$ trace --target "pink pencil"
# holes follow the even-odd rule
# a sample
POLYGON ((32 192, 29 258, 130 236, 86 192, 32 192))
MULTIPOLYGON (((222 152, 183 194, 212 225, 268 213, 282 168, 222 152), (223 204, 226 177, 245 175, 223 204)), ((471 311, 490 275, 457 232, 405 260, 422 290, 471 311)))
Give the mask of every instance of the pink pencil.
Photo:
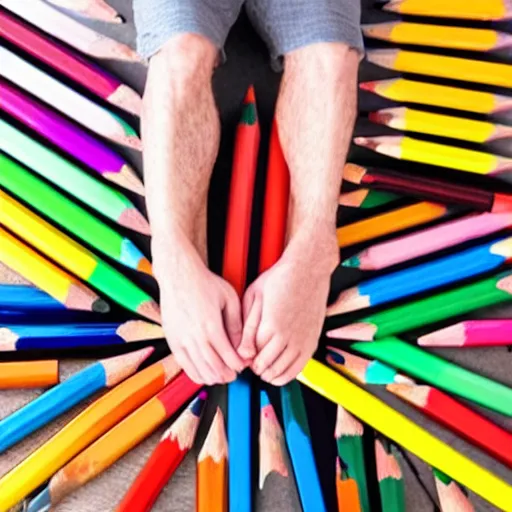
POLYGON ((346 267, 357 268, 361 270, 377 270, 385 268, 459 244, 503 230, 512 226, 512 213, 485 213, 477 215, 471 215, 446 223, 423 230, 372 246, 353 256, 343 261, 342 265, 346 267))
POLYGON ((505 320, 498 319, 496 320, 474 320, 461 322, 420 337, 417 341, 419 345, 424 346, 451 347, 470 347, 491 346, 512 345, 512 320, 504 319, 505 320))

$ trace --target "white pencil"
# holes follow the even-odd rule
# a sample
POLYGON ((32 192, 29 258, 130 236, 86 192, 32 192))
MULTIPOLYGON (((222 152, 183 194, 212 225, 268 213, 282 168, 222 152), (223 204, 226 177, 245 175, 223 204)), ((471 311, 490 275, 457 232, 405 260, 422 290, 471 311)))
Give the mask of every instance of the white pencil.
POLYGON ((115 23, 123 23, 123 19, 121 15, 103 0, 46 0, 55 6, 75 11, 80 15, 88 18, 115 23))
POLYGON ((110 59, 137 62, 141 60, 134 50, 123 44, 100 34, 61 12, 42 0, 0 0, 0 5, 51 35, 90 56, 102 59, 110 59))
POLYGON ((4 77, 92 131, 115 142, 140 150, 141 142, 136 133, 129 125, 120 118, 52 77, 0 45, 0 76, 4 77))

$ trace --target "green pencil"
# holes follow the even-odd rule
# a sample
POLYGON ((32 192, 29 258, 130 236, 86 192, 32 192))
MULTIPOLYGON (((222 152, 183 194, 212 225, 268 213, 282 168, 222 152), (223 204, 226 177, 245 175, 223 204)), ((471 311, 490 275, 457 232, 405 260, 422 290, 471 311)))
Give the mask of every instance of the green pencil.
POLYGON ((357 322, 328 332, 327 336, 333 338, 352 340, 370 341, 374 339, 391 336, 443 320, 458 316, 479 309, 512 300, 512 270, 458 288, 399 306, 366 317, 357 322))
POLYGON ((108 218, 124 226, 144 234, 149 234, 149 226, 146 220, 127 197, 107 185, 103 182, 92 177, 77 166, 15 128, 0 118, 0 149, 32 170, 108 218))
POLYGON ((340 194, 339 205, 342 206, 352 208, 370 209, 390 203, 399 199, 401 197, 396 194, 384 191, 363 188, 340 194))
POLYGON ((351 344, 351 348, 359 353, 375 358, 425 382, 508 416, 512 416, 512 388, 462 368, 435 355, 395 338, 387 338, 373 342, 358 342, 351 344))
POLYGON ((94 248, 126 266, 151 274, 151 266, 149 262, 134 244, 98 219, 2 154, 0 154, 0 185, 17 196, 25 202, 45 215, 94 248))
POLYGON ((401 469, 396 456, 396 449, 383 439, 375 439, 375 446, 377 473, 379 484, 382 512, 406 512, 405 503, 405 488, 401 469))

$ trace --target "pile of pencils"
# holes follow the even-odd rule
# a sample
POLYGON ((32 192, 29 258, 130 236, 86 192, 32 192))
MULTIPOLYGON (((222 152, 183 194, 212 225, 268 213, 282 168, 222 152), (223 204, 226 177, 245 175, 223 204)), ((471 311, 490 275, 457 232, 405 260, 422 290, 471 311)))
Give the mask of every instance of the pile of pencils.
MULTIPOLYGON (((94 32, 54 7, 76 10, 79 15, 120 24, 124 19, 102 0, 0 0, 0 353, 0 389, 44 388, 38 398, 0 420, 0 456, 86 399, 92 402, 17 465, 0 474, 0 510, 46 511, 99 475, 163 425, 167 428, 136 479, 111 510, 149 512, 194 443, 208 400, 213 408, 203 445, 198 447, 196 508, 199 512, 267 510, 282 495, 284 507, 311 512, 329 511, 315 455, 302 383, 338 405, 335 425, 336 463, 332 470, 339 512, 370 512, 376 491, 382 512, 406 511, 404 468, 410 451, 430 465, 438 496, 430 499, 443 512, 475 510, 463 488, 468 488, 502 510, 512 511, 512 487, 374 396, 363 385, 380 385, 511 468, 512 434, 472 408, 472 403, 512 417, 512 389, 417 347, 505 346, 512 343, 512 319, 456 320, 457 316, 509 301, 512 296, 512 239, 501 233, 512 225, 512 192, 504 188, 512 173, 512 161, 494 145, 512 135, 505 122, 493 124, 493 115, 506 111, 510 99, 466 84, 461 88, 400 78, 361 84, 361 88, 398 102, 423 104, 415 110, 400 105, 369 114, 370 121, 396 129, 450 139, 437 142, 403 136, 355 137, 356 145, 399 159, 426 165, 404 169, 390 160, 384 167, 366 166, 363 150, 353 150, 345 170, 340 216, 357 214, 358 220, 338 228, 342 273, 359 276, 357 284, 340 291, 328 310, 325 364, 313 358, 294 382, 275 390, 264 386, 248 371, 227 386, 227 408, 223 411, 208 395, 208 391, 190 380, 166 350, 158 305, 143 283, 153 274, 150 262, 133 238, 148 246, 149 224, 135 205, 144 192, 143 182, 115 145, 141 150, 140 140, 132 125, 141 110, 141 96, 90 59, 139 60, 130 48, 94 32), (61 379, 59 361, 105 349, 121 354, 94 362, 67 379, 61 379), (429 106, 459 110, 459 117, 430 111, 429 106), (253 467, 259 467, 259 492, 254 492, 253 467), (473 181, 471 172, 486 176, 473 181), (259 439, 256 457, 252 440, 259 439)), ((471 20, 500 21, 512 15, 504 2, 390 0, 383 9, 418 17, 417 23, 397 21, 364 27, 367 38, 459 51, 498 52, 512 42, 506 33, 458 26, 471 20), (457 20, 457 27, 423 23, 422 15, 457 20)), ((247 284, 248 255, 260 137, 255 92, 251 86, 246 95, 236 136, 222 273, 241 296, 247 284)), ((472 57, 370 49, 367 60, 403 72, 501 87, 512 86, 510 65, 472 57)), ((263 273, 279 259, 284 247, 289 195, 289 175, 274 121, 269 147, 259 270, 263 273)))

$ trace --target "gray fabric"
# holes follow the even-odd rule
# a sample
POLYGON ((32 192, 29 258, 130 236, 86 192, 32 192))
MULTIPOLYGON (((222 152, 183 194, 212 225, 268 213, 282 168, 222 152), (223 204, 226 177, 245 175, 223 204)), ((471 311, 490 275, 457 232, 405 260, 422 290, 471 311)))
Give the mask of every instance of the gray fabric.
POLYGON ((134 0, 134 12, 138 35, 137 39, 139 53, 148 58, 155 53, 173 36, 180 33, 193 33, 200 34, 211 40, 216 47, 222 49, 230 29, 238 17, 241 7, 245 4, 249 16, 253 24, 267 44, 273 60, 300 47, 319 42, 343 42, 361 51, 363 46, 360 24, 360 1, 349 0, 275 0, 134 0))

